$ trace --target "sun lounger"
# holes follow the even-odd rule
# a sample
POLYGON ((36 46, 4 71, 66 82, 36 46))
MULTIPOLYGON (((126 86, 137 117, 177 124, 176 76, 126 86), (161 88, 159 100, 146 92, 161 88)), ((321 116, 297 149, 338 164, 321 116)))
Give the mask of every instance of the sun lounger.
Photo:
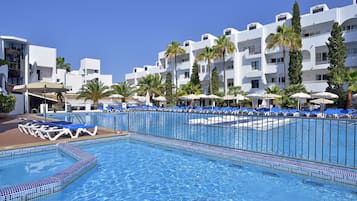
POLYGON ((78 138, 80 134, 84 133, 85 134, 89 134, 87 135, 93 136, 97 134, 97 126, 92 125, 78 124, 69 124, 67 125, 63 125, 60 127, 41 128, 37 130, 38 135, 42 138, 45 139, 47 138, 51 141, 57 140, 59 137, 68 135, 72 138, 78 138), (93 128, 93 131, 88 130, 93 128))

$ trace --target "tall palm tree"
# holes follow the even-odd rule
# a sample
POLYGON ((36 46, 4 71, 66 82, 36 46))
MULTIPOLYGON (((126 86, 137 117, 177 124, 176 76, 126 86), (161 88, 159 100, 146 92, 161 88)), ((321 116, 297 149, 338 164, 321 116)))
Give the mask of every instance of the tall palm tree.
POLYGON ((214 48, 206 47, 205 47, 202 52, 198 55, 197 59, 199 60, 203 60, 207 61, 208 71, 209 88, 209 91, 212 92, 211 74, 211 61, 216 58, 216 54, 213 49, 214 48))
POLYGON ((180 55, 185 54, 186 52, 181 46, 179 42, 173 41, 167 47, 165 55, 168 58, 174 58, 174 63, 175 81, 175 87, 176 91, 178 87, 177 68, 176 70, 177 64, 177 56, 180 55))
POLYGON ((357 90, 357 70, 352 70, 351 68, 346 72, 345 77, 345 82, 346 82, 348 86, 347 91, 346 108, 347 109, 351 107, 352 103, 352 92, 356 92, 357 90))
MULTIPOLYGON (((296 33, 295 32, 292 26, 288 27, 285 23, 281 26, 277 26, 277 31, 274 35, 273 33, 268 36, 267 40, 268 40, 267 44, 267 48, 269 49, 277 47, 281 47, 283 49, 284 69, 283 68, 284 72, 285 81, 286 79, 287 81, 286 70, 286 49, 294 50, 298 50, 301 46, 301 37, 296 33)), ((286 81, 285 82, 285 87, 286 85, 286 81)))
POLYGON ((224 80, 224 95, 226 95, 226 75, 225 58, 226 54, 231 54, 235 52, 236 50, 235 44, 227 37, 224 35, 223 35, 216 39, 215 40, 216 45, 212 46, 215 51, 219 59, 220 58, 221 58, 223 62, 224 80))
POLYGON ((63 57, 57 57, 56 60, 56 68, 59 69, 64 69, 67 71, 65 72, 69 72, 71 71, 70 67, 72 66, 68 63, 65 63, 65 58, 63 57))
POLYGON ((89 81, 91 82, 87 82, 87 84, 83 85, 79 92, 76 94, 78 94, 77 99, 82 98, 83 98, 86 100, 92 100, 95 107, 97 107, 99 99, 110 96, 111 92, 108 86, 103 86, 105 85, 101 82, 93 81, 89 81))
POLYGON ((112 90, 111 93, 115 94, 119 94, 123 96, 123 102, 125 102, 127 97, 128 97, 134 94, 136 90, 135 91, 135 87, 132 86, 127 82, 126 81, 118 84, 116 84, 111 86, 112 90))
POLYGON ((138 85, 139 87, 138 92, 142 95, 146 95, 144 94, 149 93, 150 99, 151 100, 153 95, 159 95, 163 94, 164 89, 164 85, 162 83, 162 77, 159 75, 154 75, 150 74, 140 80, 139 81, 138 85))

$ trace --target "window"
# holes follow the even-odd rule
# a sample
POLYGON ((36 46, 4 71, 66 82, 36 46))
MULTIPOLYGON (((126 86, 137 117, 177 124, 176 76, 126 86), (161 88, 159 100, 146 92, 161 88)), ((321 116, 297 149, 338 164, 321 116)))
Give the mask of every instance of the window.
POLYGON ((227 86, 229 87, 234 86, 234 79, 227 79, 227 86))
POLYGON ((271 58, 269 61, 271 62, 268 62, 274 64, 279 63, 283 63, 284 62, 284 58, 282 57, 280 58, 271 58))
POLYGON ((145 67, 145 71, 149 70, 147 69, 149 68, 145 67))
POLYGON ((208 38, 208 36, 206 34, 204 37, 203 35, 203 40, 207 40, 208 38))
POLYGON ((322 76, 319 74, 318 73, 315 77, 315 80, 322 80, 322 76))
POLYGON ((190 74, 189 76, 189 72, 184 72, 184 77, 185 79, 189 78, 190 74))
POLYGON ((189 42, 187 42, 183 45, 187 47, 188 45, 189 47, 189 42))
POLYGON ((98 73, 98 70, 94 70, 94 73, 98 73))
POLYGON ((349 31, 357 29, 357 24, 352 24, 354 25, 346 25, 342 27, 343 31, 349 31))
POLYGON ((315 75, 315 80, 328 80, 328 75, 326 74, 319 74, 315 75))
POLYGON ((251 70, 259 70, 259 61, 252 61, 251 64, 251 70))
POLYGON ((357 55, 357 47, 349 47, 351 48, 347 48, 347 55, 357 55))
POLYGON ((40 70, 37 70, 37 79, 40 80, 41 80, 41 75, 40 77, 41 73, 40 70))
POLYGON ((313 14, 317 13, 325 11, 324 10, 324 8, 322 7, 317 7, 315 8, 314 8, 312 12, 313 14))
POLYGON ((204 73, 205 71, 205 65, 201 65, 201 73, 204 73))
POLYGON ((259 80, 251 80, 251 88, 259 88, 259 80))
POLYGON ((327 52, 319 52, 317 53, 316 54, 316 63, 326 63, 328 61, 328 57, 327 52))
POLYGON ((56 79, 56 82, 59 83, 60 81, 60 79, 56 79))
POLYGON ((287 19, 287 16, 285 15, 282 15, 278 16, 277 22, 278 21, 282 21, 287 19))
POLYGON ((234 67, 232 63, 231 65, 227 65, 226 69, 229 70, 230 69, 234 69, 234 67))
POLYGON ((285 83, 285 77, 279 77, 278 79, 279 83, 285 83))
POLYGON ((231 30, 227 30, 225 33, 225 35, 228 35, 226 36, 231 35, 231 30))
POLYGON ((271 82, 274 83, 275 83, 275 78, 271 78, 271 82))
POLYGON ((256 25, 254 24, 249 26, 249 30, 253 30, 256 29, 256 25))

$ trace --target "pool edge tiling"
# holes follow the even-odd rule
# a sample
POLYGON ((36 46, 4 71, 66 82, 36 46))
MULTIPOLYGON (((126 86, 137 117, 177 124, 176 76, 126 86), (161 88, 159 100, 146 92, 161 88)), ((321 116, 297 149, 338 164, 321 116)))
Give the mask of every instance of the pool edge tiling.
MULTIPOLYGON (((78 161, 69 167, 62 171, 50 177, 39 180, 33 182, 22 184, 17 185, 0 189, 0 201, 17 200, 29 200, 54 193, 63 189, 69 184, 73 181, 96 165, 96 157, 87 153, 72 145, 67 143, 61 143, 57 145, 57 149, 74 158, 78 161)), ((55 146, 45 146, 47 147, 42 147, 25 149, 8 151, 2 155, 0 154, 2 157, 9 156, 9 157, 21 154, 22 153, 29 153, 47 150, 51 149, 55 149, 55 146)))
POLYGON ((221 158, 227 160, 244 163, 277 170, 293 174, 305 176, 323 180, 330 182, 349 186, 350 187, 357 188, 357 171, 351 170, 344 168, 335 167, 317 164, 309 162, 293 160, 264 154, 242 151, 219 147, 196 143, 165 138, 138 134, 131 134, 129 139, 146 142, 151 144, 155 144, 159 146, 163 146, 185 151, 192 152, 209 156, 221 158))

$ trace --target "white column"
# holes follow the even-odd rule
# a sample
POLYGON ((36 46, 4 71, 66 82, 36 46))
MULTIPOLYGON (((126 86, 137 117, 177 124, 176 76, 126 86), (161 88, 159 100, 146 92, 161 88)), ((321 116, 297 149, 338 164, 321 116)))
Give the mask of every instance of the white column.
MULTIPOLYGON (((25 81, 24 85, 29 83, 29 47, 26 43, 25 47, 26 46, 24 51, 25 57, 25 67, 24 65, 25 71, 24 75, 25 81)), ((25 113, 29 113, 29 99, 28 92, 25 92, 24 99, 24 107, 25 107, 24 109, 25 113)))

